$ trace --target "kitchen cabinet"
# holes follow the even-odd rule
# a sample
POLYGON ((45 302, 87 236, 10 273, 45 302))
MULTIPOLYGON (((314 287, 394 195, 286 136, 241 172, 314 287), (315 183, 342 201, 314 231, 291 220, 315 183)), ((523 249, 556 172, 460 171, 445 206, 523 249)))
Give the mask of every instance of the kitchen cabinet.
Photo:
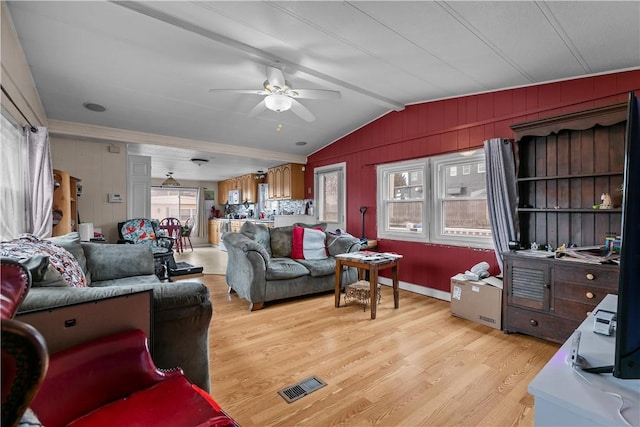
POLYGON ((78 209, 77 204, 78 190, 78 186, 81 180, 77 178, 70 176, 67 172, 53 169, 54 186, 52 207, 54 218, 52 232, 52 236, 57 236, 66 234, 78 230, 78 209))
POLYGON ((221 206, 222 205, 226 204, 228 201, 228 192, 229 190, 227 180, 223 180, 218 182, 218 202, 221 206))
POLYGON ((242 197, 243 201, 246 201, 250 203, 256 203, 258 198, 258 183, 257 174, 247 174, 237 178, 241 180, 242 197))
MULTIPOLYGON (((519 201, 517 210, 520 244, 527 249, 534 242, 540 246, 549 245, 554 249, 563 244, 573 244, 579 247, 603 245, 607 236, 619 234, 621 225, 620 192, 624 174, 624 153, 627 103, 619 103, 512 125, 517 141, 518 171, 517 180, 519 201), (613 201, 613 209, 597 209, 602 193, 609 193, 613 201)), ((505 291, 503 295, 503 323, 505 332, 521 332, 560 343, 564 342, 574 330, 607 293, 617 293, 619 267, 615 265, 603 265, 511 254, 504 254, 505 268, 505 291)))
POLYGON ((304 165, 300 164, 289 163, 268 169, 267 176, 269 187, 269 200, 304 200, 304 165))
POLYGON ((220 194, 220 203, 223 204, 228 201, 228 192, 231 190, 242 190, 242 202, 257 203, 258 187, 257 174, 246 174, 244 175, 228 179, 223 181, 219 181, 218 186, 218 190, 220 194))
POLYGON ((222 220, 218 219, 211 219, 208 223, 209 233, 208 240, 209 244, 215 245, 219 245, 221 236, 220 228, 222 220))

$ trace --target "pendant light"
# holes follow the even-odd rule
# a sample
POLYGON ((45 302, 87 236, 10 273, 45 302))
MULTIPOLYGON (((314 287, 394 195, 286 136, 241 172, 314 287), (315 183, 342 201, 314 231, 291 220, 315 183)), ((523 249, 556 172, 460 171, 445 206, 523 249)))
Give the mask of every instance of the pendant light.
POLYGON ((167 177, 163 183, 161 184, 163 187, 166 186, 180 186, 179 182, 176 181, 173 177, 173 172, 168 172, 166 176, 168 176, 167 177))

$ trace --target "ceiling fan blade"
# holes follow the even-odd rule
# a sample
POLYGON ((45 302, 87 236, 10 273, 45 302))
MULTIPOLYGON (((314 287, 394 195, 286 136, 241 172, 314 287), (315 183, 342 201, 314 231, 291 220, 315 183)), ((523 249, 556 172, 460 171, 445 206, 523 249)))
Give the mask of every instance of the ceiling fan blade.
POLYGON ((286 83, 284 76, 281 70, 270 66, 266 66, 267 79, 269 83, 272 87, 284 88, 286 83))
POLYGON ((316 99, 341 99, 341 93, 338 91, 329 90, 311 89, 292 89, 289 95, 295 98, 316 99))
POLYGON ((211 89, 210 88, 209 93, 226 93, 243 94, 264 95, 268 95, 269 93, 264 90, 252 89, 211 89))
POLYGON ((315 120, 315 116, 303 105, 295 99, 292 99, 291 111, 307 122, 311 122, 315 120))
POLYGON ((264 100, 262 100, 250 111, 248 116, 250 117, 254 117, 258 115, 267 110, 264 100))

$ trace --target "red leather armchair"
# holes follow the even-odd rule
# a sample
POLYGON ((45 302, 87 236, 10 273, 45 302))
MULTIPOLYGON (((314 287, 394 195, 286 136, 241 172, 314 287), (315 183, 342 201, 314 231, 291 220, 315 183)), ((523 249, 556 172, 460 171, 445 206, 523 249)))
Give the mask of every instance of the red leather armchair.
POLYGON ((62 426, 90 426, 113 425, 142 426, 232 426, 236 425, 207 393, 191 383, 179 369, 163 372, 156 368, 149 354, 146 337, 141 330, 131 330, 88 342, 51 355, 49 369, 40 390, 31 405, 43 424, 49 427, 62 426))
POLYGON ((31 408, 42 424, 48 427, 121 425, 134 426, 198 426, 225 427, 238 425, 219 406, 209 394, 190 382, 179 368, 163 372, 154 365, 149 352, 147 338, 141 330, 130 330, 89 341, 51 355, 47 354, 44 340, 38 331, 26 324, 11 319, 25 296, 31 282, 29 272, 17 262, 5 258, 1 259, 2 296, 1 300, 2 330, 2 426, 16 426, 27 407, 31 408), (25 339, 13 339, 13 332, 16 328, 25 339))
POLYGON ((1 398, 2 406, 1 426, 14 426, 18 424, 42 382, 48 365, 48 356, 44 339, 40 333, 31 326, 13 319, 18 308, 24 299, 31 285, 31 276, 29 270, 15 260, 2 258, 0 264, 1 268, 0 277, 1 359, 1 398))

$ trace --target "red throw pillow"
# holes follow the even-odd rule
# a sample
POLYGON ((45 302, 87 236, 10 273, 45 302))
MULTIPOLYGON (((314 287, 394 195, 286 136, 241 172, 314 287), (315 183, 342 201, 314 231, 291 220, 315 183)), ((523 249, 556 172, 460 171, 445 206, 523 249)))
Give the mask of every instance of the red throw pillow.
POLYGON ((291 259, 305 259, 309 260, 318 259, 324 259, 328 258, 325 240, 325 233, 320 228, 314 229, 294 226, 292 238, 292 244, 291 259))

